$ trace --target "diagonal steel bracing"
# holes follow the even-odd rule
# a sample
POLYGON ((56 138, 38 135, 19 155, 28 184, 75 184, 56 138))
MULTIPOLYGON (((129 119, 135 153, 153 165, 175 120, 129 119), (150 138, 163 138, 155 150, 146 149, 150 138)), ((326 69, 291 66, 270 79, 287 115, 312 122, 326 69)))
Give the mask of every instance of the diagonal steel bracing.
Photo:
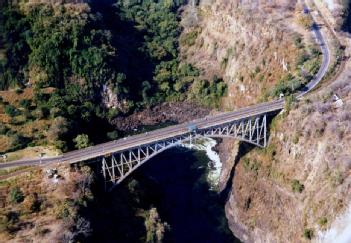
POLYGON ((112 183, 112 185, 116 185, 120 183, 129 175, 140 166, 158 154, 168 149, 182 144, 188 142, 192 143, 195 139, 203 137, 218 138, 223 138, 227 137, 250 143, 260 147, 265 147, 267 143, 267 124, 266 115, 260 116, 221 124, 216 126, 203 128, 192 131, 186 134, 170 138, 166 140, 161 140, 153 143, 131 148, 127 150, 117 152, 109 156, 102 158, 102 173, 106 182, 112 183))

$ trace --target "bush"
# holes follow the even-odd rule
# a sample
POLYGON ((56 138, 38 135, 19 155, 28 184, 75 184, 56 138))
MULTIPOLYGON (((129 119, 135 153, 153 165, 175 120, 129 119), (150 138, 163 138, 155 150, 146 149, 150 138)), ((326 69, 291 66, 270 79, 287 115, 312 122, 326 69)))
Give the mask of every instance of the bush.
POLYGON ((41 107, 37 108, 36 110, 34 110, 32 114, 34 114, 32 115, 38 119, 42 119, 46 118, 49 114, 49 109, 46 107, 41 107))
POLYGON ((111 140, 116 140, 119 136, 117 131, 111 131, 113 132, 108 132, 107 134, 107 138, 111 140))
POLYGON ((313 229, 307 228, 305 229, 304 230, 304 237, 309 240, 310 240, 314 237, 314 233, 313 229))
POLYGON ((82 134, 78 135, 73 141, 75 142, 75 147, 78 149, 82 149, 87 147, 91 145, 89 141, 89 139, 88 135, 84 134, 82 134))
POLYGON ((23 193, 20 189, 19 187, 15 187, 11 189, 9 196, 10 202, 14 203, 18 203, 23 202, 24 198, 25 198, 23 193))
POLYGON ((299 142, 299 135, 300 134, 296 133, 293 135, 292 141, 295 145, 296 144, 299 142))
POLYGON ((0 135, 3 135, 7 133, 8 129, 3 123, 0 123, 0 135))
POLYGON ((23 90, 19 88, 15 90, 15 93, 18 94, 22 94, 23 92, 23 90))
POLYGON ((259 168, 260 168, 260 164, 255 160, 252 161, 247 158, 244 158, 243 161, 243 165, 246 171, 251 171, 255 173, 257 176, 258 172, 259 168))
POLYGON ((321 217, 320 219, 319 217, 318 224, 322 227, 327 226, 325 225, 329 222, 328 221, 326 217, 321 217))
POLYGON ((294 179, 292 182, 292 188, 293 192, 297 192, 301 193, 304 189, 304 185, 302 183, 301 184, 299 180, 294 179))
POLYGON ((18 111, 14 106, 10 105, 6 105, 5 108, 5 113, 11 117, 13 117, 17 115, 18 113, 18 111))
POLYGON ((156 208, 151 208, 147 214, 146 216, 145 223, 146 232, 147 234, 146 238, 146 242, 154 243, 155 242, 162 242, 166 231, 169 230, 169 225, 166 223, 161 222, 161 220, 158 213, 156 208))
POLYGON ((54 209, 54 213, 56 217, 56 218, 60 219, 69 220, 73 220, 76 216, 77 213, 72 202, 68 200, 63 200, 65 201, 60 201, 55 205, 54 209))
POLYGON ((197 30, 195 30, 190 32, 189 32, 182 35, 180 39, 180 44, 184 46, 193 46, 195 44, 197 37, 199 33, 197 30))
POLYGON ((23 202, 23 205, 26 211, 31 212, 38 212, 40 209, 41 203, 38 197, 37 193, 33 193, 26 197, 23 202))
POLYGON ((31 101, 27 99, 22 99, 22 101, 21 99, 19 103, 20 105, 20 106, 28 110, 29 109, 31 105, 31 101))
POLYGON ((27 143, 31 141, 28 141, 29 139, 17 134, 13 134, 12 137, 11 147, 10 150, 13 151, 20 149, 26 146, 27 143))

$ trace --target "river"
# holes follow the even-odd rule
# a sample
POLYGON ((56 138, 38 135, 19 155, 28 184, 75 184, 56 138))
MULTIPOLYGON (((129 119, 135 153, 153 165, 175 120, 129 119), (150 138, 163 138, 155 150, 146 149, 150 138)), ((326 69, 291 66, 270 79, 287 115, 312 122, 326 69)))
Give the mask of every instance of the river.
POLYGON ((93 209, 95 213, 91 215, 93 230, 91 241, 108 242, 145 242, 145 224, 142 216, 144 212, 152 207, 156 208, 162 221, 168 224, 170 229, 165 234, 164 242, 220 243, 241 242, 233 236, 229 229, 224 210, 225 203, 217 192, 216 188, 220 169, 219 156, 210 149, 215 145, 214 140, 208 140, 194 146, 198 149, 189 149, 188 146, 171 149, 154 158, 141 167, 111 193, 107 194, 100 193, 100 197, 93 209))

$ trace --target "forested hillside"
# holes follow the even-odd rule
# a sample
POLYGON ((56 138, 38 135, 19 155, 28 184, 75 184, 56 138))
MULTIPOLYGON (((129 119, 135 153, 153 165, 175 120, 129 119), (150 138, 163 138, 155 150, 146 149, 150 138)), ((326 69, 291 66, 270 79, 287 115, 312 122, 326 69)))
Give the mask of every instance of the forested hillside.
POLYGON ((30 145, 52 144, 63 151, 77 147, 82 147, 109 139, 117 139, 119 135, 110 122, 117 117, 122 117, 144 108, 171 101, 188 101, 211 107, 218 106, 220 98, 226 93, 226 86, 220 78, 215 77, 211 80, 201 80, 199 71, 191 65, 180 60, 178 53, 178 40, 181 30, 179 22, 179 12, 180 3, 175 4, 171 1, 151 1, 142 2, 118 1, 114 4, 93 1, 90 5, 85 3, 27 3, 21 2, 16 5, 5 6, 1 12, 0 73, 0 87, 2 94, 0 108, 2 121, 0 138, 9 145, 1 148, 2 152, 14 150, 30 145), (96 131, 90 128, 95 125, 102 125, 102 130, 96 131))

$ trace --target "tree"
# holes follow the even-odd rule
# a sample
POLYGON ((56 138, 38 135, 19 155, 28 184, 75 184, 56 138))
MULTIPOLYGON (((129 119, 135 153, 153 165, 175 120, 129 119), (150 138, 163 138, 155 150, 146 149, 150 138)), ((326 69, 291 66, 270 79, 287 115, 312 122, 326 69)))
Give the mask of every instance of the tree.
POLYGON ((147 232, 146 242, 151 243, 158 243, 162 242, 164 237, 164 233, 169 229, 169 225, 166 223, 162 223, 156 208, 151 208, 147 214, 145 221, 146 232, 147 232))
POLYGON ((91 145, 89 141, 89 139, 88 135, 84 134, 80 134, 73 140, 75 142, 75 146, 78 150, 79 149, 85 148, 91 145))

